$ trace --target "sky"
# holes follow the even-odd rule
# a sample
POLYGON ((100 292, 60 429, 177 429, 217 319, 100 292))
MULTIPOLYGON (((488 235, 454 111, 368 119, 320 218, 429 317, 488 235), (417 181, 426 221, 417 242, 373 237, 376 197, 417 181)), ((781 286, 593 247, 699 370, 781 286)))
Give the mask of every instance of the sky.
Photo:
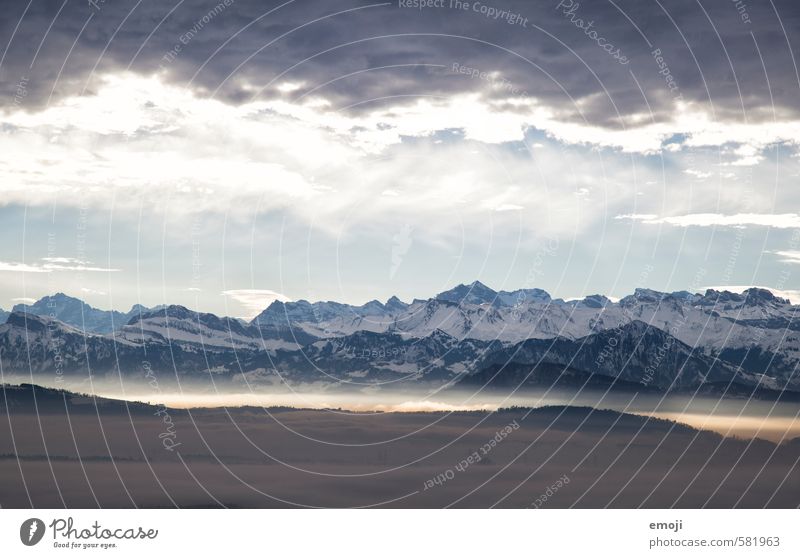
POLYGON ((413 2, 193 0, 147 1, 26 0, 4 3, 0 31, 0 309, 61 291, 101 308, 173 303, 220 314, 251 318, 273 300, 334 300, 358 304, 395 295, 409 302, 476 279, 496 289, 543 288, 556 297, 571 298, 600 293, 619 299, 640 286, 666 291, 763 286, 800 302, 800 151, 800 4, 789 0, 745 4, 731 1, 637 1, 413 2))

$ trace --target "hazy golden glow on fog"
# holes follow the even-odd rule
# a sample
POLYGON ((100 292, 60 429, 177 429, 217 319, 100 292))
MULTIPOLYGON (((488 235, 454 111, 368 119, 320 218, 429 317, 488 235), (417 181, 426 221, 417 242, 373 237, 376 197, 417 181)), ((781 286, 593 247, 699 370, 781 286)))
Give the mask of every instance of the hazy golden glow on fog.
MULTIPOLYGON (((311 409, 336 409, 359 413, 386 412, 442 412, 475 411, 490 412, 509 407, 571 406, 610 410, 675 421, 699 429, 710 430, 729 437, 758 438, 781 442, 800 437, 800 409, 797 403, 739 399, 722 399, 676 395, 663 396, 645 394, 605 393, 597 391, 543 390, 519 390, 513 393, 492 390, 462 391, 451 389, 432 392, 420 390, 415 392, 386 390, 373 392, 307 391, 273 388, 268 390, 208 392, 203 388, 183 386, 182 392, 174 389, 152 390, 146 385, 122 385, 117 382, 100 381, 43 385, 49 387, 114 399, 163 405, 175 409, 255 407, 289 407, 311 409)), ((5 381, 11 383, 27 383, 29 377, 5 375, 5 381)))
MULTIPOLYGON (((477 404, 448 402, 429 400, 399 400, 383 403, 377 403, 366 398, 334 396, 322 394, 269 394, 263 393, 225 394, 161 394, 155 397, 151 394, 137 396, 129 394, 125 399, 141 401, 152 404, 162 404, 171 408, 226 407, 252 406, 265 407, 281 406, 318 409, 339 409, 356 412, 443 412, 466 411, 495 411, 501 406, 491 403, 477 404)), ((384 401, 391 397, 382 397, 384 401)))
MULTIPOLYGON (((469 397, 455 397, 450 394, 428 399, 421 395, 413 396, 387 393, 378 395, 353 394, 283 393, 243 393, 189 394, 183 393, 140 394, 126 393, 123 398, 130 401, 141 401, 153 404, 162 404, 172 408, 225 407, 253 406, 258 407, 274 407, 279 406, 318 409, 338 409, 355 412, 426 412, 495 411, 503 407, 559 405, 591 406, 675 421, 700 429, 709 430, 728 436, 747 438, 757 437, 777 442, 786 441, 800 436, 800 419, 793 404, 776 404, 773 409, 773 402, 734 400, 721 402, 714 410, 715 401, 681 398, 667 406, 671 409, 689 407, 685 410, 652 410, 656 405, 651 405, 643 398, 638 399, 638 405, 629 405, 630 400, 605 399, 601 402, 583 396, 577 400, 572 400, 572 395, 552 394, 545 399, 532 395, 510 397, 488 394, 476 402, 469 397)), ((103 394, 112 397, 122 397, 118 394, 103 394)))
POLYGON ((766 417, 726 415, 708 415, 692 413, 650 413, 651 416, 675 421, 687 424, 699 429, 715 431, 725 436, 734 436, 744 438, 751 438, 756 437, 774 441, 789 440, 800 435, 800 419, 796 417, 778 417, 774 416, 766 417))

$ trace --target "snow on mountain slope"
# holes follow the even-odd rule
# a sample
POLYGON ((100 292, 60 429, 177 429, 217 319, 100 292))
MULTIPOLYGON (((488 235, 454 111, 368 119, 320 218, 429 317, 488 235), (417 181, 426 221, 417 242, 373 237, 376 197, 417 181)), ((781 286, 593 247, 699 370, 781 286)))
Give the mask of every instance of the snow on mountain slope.
POLYGON ((21 312, 12 312, 5 323, 0 326, 0 352, 3 356, 4 370, 22 372, 40 372, 57 375, 76 370, 85 369, 87 360, 93 363, 99 359, 109 359, 113 354, 113 344, 101 335, 88 334, 54 319, 21 312))
MULTIPOLYGON (((155 373, 159 382, 166 385, 182 377, 188 379, 207 379, 209 374, 228 375, 238 370, 238 355, 232 349, 218 348, 214 350, 183 341, 138 343, 117 335, 88 334, 54 319, 15 311, 0 328, 0 354, 2 354, 4 370, 10 373, 21 373, 45 376, 50 381, 58 381, 61 377, 82 378, 109 376, 119 376, 144 378, 148 373, 155 373)), ((250 353, 264 351, 243 350, 241 356, 246 359, 250 353)))
POLYGON ((575 340, 563 338, 549 339, 530 339, 491 353, 483 363, 483 368, 508 363, 526 363, 532 366, 545 365, 557 365, 567 369, 586 371, 640 385, 667 390, 695 386, 700 382, 724 382, 735 381, 752 385, 759 381, 754 376, 692 348, 659 329, 636 320, 613 330, 607 330, 575 340))
POLYGON ((56 293, 55 295, 43 297, 31 305, 19 304, 13 307, 13 312, 21 312, 56 319, 71 326, 90 333, 108 333, 125 325, 129 320, 143 311, 149 311, 149 309, 137 304, 127 313, 111 310, 107 311, 94 308, 81 300, 61 293, 56 293))
MULTIPOLYGON (((322 371, 333 372, 341 378, 363 378, 375 383, 406 376, 444 381, 499 362, 481 363, 479 356, 494 352, 502 359, 502 351, 522 346, 540 347, 550 341, 563 350, 561 357, 549 356, 552 366, 569 365, 565 358, 610 336, 642 337, 632 364, 633 376, 621 378, 632 383, 651 364, 661 345, 669 340, 668 350, 692 363, 686 382, 725 381, 725 377, 778 390, 784 386, 800 388, 797 364, 800 359, 800 325, 795 315, 798 308, 762 289, 751 289, 741 294, 709 290, 704 294, 664 293, 641 288, 616 303, 599 294, 567 302, 535 289, 496 292, 477 282, 468 286, 462 285, 433 298, 405 304, 394 296, 384 304, 375 300, 358 307, 334 302, 274 302, 250 324, 177 306, 151 310, 139 308, 124 327, 108 335, 84 335, 83 331, 53 319, 16 312, 0 330, 0 346, 16 368, 24 370, 28 365, 28 349, 33 347, 33 364, 43 370, 53 365, 53 347, 63 346, 77 368, 83 351, 90 351, 89 365, 112 371, 120 358, 120 368, 136 368, 146 355, 158 355, 163 364, 188 375, 207 368, 223 374, 276 368, 297 381, 331 381, 322 371)), ((591 359, 583 358, 577 373, 600 373, 612 378, 623 362, 611 360, 614 370, 592 366, 591 359)))
POLYGON ((297 344, 278 339, 262 339, 258 330, 244 325, 234 318, 221 318, 209 313, 198 313, 181 306, 174 305, 158 310, 144 313, 135 317, 114 336, 115 339, 137 344, 177 344, 198 350, 212 351, 234 349, 257 350, 261 349, 296 348, 297 344))
POLYGON ((545 302, 551 299, 549 294, 542 289, 521 289, 513 291, 495 291, 479 281, 475 281, 468 285, 461 284, 449 290, 436 295, 434 299, 461 304, 469 304, 478 305, 487 304, 497 307, 511 307, 519 305, 527 301, 536 301, 545 302))
POLYGON ((794 368, 800 356, 800 325, 795 315, 798 308, 762 289, 751 289, 741 294, 709 290, 704 295, 685 292, 664 293, 642 288, 616 303, 599 294, 573 301, 553 300, 545 293, 533 290, 511 293, 502 302, 498 294, 479 283, 457 287, 429 300, 416 300, 411 304, 383 314, 364 316, 355 314, 351 309, 328 320, 292 323, 293 329, 327 339, 352 335, 360 331, 403 335, 403 339, 421 339, 439 330, 459 340, 498 341, 508 345, 531 339, 579 339, 639 321, 662 331, 689 347, 698 355, 721 358, 733 366, 740 366, 746 374, 766 374, 777 381, 800 385, 800 375, 794 379, 794 368))
POLYGON ((360 331, 347 336, 318 340, 298 351, 286 351, 280 350, 268 355, 255 355, 252 360, 242 363, 245 370, 272 370, 274 375, 286 382, 300 384, 339 382, 356 386, 390 384, 421 381, 440 383, 447 382, 466 372, 489 351, 498 349, 501 345, 473 340, 459 340, 441 331, 435 331, 423 338, 410 338, 394 333, 378 333, 360 331))
POLYGON ((349 335, 358 331, 395 332, 411 337, 424 337, 436 330, 441 330, 459 339, 497 340, 514 343, 527 339, 545 339, 559 336, 574 339, 636 320, 643 321, 672 334, 687 345, 718 351, 728 348, 742 348, 756 344, 772 351, 786 349, 796 357, 800 356, 796 351, 800 324, 795 315, 797 308, 767 292, 755 289, 740 295, 710 291, 703 295, 691 295, 687 293, 663 293, 642 289, 616 303, 598 294, 581 300, 565 302, 542 295, 517 298, 520 302, 512 306, 500 304, 486 292, 474 300, 482 300, 478 304, 448 300, 460 296, 468 298, 469 286, 448 291, 446 296, 423 301, 417 300, 400 311, 364 316, 350 312, 324 320, 304 321, 300 319, 291 322, 292 326, 322 338, 349 335))
POLYGON ((356 306, 330 301, 322 301, 313 303, 303 300, 292 302, 275 301, 250 323, 257 325, 278 325, 283 326, 297 323, 310 324, 320 324, 339 319, 346 321, 351 321, 360 317, 391 315, 392 313, 404 310, 408 306, 396 297, 391 297, 385 305, 375 299, 360 306, 356 306))

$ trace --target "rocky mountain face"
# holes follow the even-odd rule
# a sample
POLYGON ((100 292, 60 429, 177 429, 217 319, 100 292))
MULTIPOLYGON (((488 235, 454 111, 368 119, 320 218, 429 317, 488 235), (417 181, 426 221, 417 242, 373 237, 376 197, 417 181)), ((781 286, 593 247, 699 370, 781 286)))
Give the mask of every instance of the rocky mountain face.
POLYGON ((606 330, 574 340, 559 337, 552 339, 530 339, 507 347, 491 354, 484 362, 490 368, 500 369, 508 363, 525 363, 536 374, 540 367, 584 371, 629 383, 666 391, 698 385, 698 380, 705 382, 720 382, 735 379, 740 382, 753 383, 758 379, 738 371, 732 364, 718 360, 701 352, 694 352, 692 348, 665 332, 640 321, 634 321, 613 330, 606 330))
POLYGON ((300 349, 290 350, 278 350, 273 353, 259 353, 254 360, 243 363, 245 369, 274 375, 282 381, 293 383, 319 382, 324 383, 340 383, 350 387, 377 385, 409 387, 409 383, 420 382, 443 384, 451 383, 469 372, 471 366, 480 360, 485 352, 501 348, 501 343, 467 339, 459 340, 441 331, 436 331, 423 338, 412 338, 393 333, 377 333, 366 331, 360 331, 346 336, 318 340, 300 349))
POLYGON ((405 303, 394 297, 357 306, 334 302, 274 302, 250 323, 173 306, 151 310, 138 308, 127 315, 104 313, 58 295, 14 311, 0 328, 0 345, 5 370, 51 374, 57 365, 61 373, 140 375, 145 360, 171 376, 265 383, 343 385, 357 388, 403 386, 419 383, 510 386, 561 383, 616 386, 661 391, 723 385, 763 389, 800 391, 800 378, 795 369, 800 355, 800 325, 793 305, 763 289, 751 289, 740 294, 710 290, 701 295, 686 292, 662 293, 643 288, 615 303, 600 294, 573 301, 554 299, 539 289, 497 292, 478 282, 459 286, 431 298, 405 303), (53 298, 62 303, 59 317, 37 316, 27 310, 46 307, 53 298), (73 324, 80 312, 94 316, 96 333, 73 324))
POLYGON ((123 326, 133 317, 149 310, 141 305, 134 305, 129 312, 125 313, 113 310, 109 311, 100 310, 92 307, 79 299, 60 293, 51 296, 47 296, 30 305, 20 304, 14 306, 12 312, 22 312, 44 317, 49 317, 89 333, 96 333, 107 334, 123 326))

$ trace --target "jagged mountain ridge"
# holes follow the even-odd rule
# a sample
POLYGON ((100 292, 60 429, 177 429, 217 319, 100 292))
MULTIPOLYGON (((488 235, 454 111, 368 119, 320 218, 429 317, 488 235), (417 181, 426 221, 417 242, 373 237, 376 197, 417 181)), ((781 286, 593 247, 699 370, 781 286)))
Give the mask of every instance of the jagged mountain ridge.
POLYGON ((141 379, 152 369, 168 380, 187 375, 198 377, 223 371, 227 374, 232 356, 230 351, 217 352, 200 350, 191 344, 173 343, 159 343, 136 344, 114 335, 89 334, 51 318, 13 311, 4 325, 0 325, 0 350, 5 371, 22 373, 57 381, 65 377, 114 376, 120 374, 141 379))
MULTIPOLYGON (((23 312, 35 315, 54 318, 66 324, 90 333, 110 333, 126 324, 134 317, 151 310, 139 304, 134 305, 129 312, 125 313, 114 310, 101 310, 93 307, 81 300, 62 293, 57 293, 51 296, 46 296, 30 305, 18 304, 13 307, 12 312, 23 312)), ((4 323, 8 316, 3 317, 0 310, 0 317, 4 323)))
MULTIPOLYGON (((716 359, 692 348, 663 331, 639 321, 634 321, 614 330, 606 330, 575 340, 558 337, 550 340, 540 339, 529 339, 494 352, 482 363, 488 368, 500 366, 510 362, 523 363, 536 367, 544 364, 567 370, 591 371, 595 374, 665 391, 695 386, 699 383, 735 381, 750 385, 758 384, 758 379, 740 370, 731 363, 716 359)), ((770 383, 769 388, 784 388, 770 383)))
POLYGON ((407 304, 394 297, 383 303, 372 301, 359 307, 335 302, 276 302, 249 323, 171 305, 153 310, 138 308, 123 326, 108 334, 84 335, 83 331, 48 317, 38 319, 32 314, 16 311, 0 329, 0 341, 7 370, 29 371, 28 354, 34 355, 29 366, 39 373, 53 368, 52 350, 63 342, 61 369, 78 373, 137 372, 144 357, 154 361, 169 374, 221 377, 300 383, 309 382, 392 383, 396 380, 450 382, 513 362, 520 366, 546 365, 633 382, 663 390, 707 383, 732 381, 775 389, 800 389, 795 369, 800 353, 795 306, 763 289, 751 289, 742 294, 709 290, 705 294, 661 293, 643 288, 615 303, 600 294, 573 301, 554 299, 539 289, 496 292, 477 282, 452 289, 430 299, 407 304), (599 363, 598 351, 606 350, 613 339, 613 351, 599 363), (643 375, 656 364, 659 371, 652 380, 643 375), (656 357, 660 347, 667 347, 668 356, 656 357))

